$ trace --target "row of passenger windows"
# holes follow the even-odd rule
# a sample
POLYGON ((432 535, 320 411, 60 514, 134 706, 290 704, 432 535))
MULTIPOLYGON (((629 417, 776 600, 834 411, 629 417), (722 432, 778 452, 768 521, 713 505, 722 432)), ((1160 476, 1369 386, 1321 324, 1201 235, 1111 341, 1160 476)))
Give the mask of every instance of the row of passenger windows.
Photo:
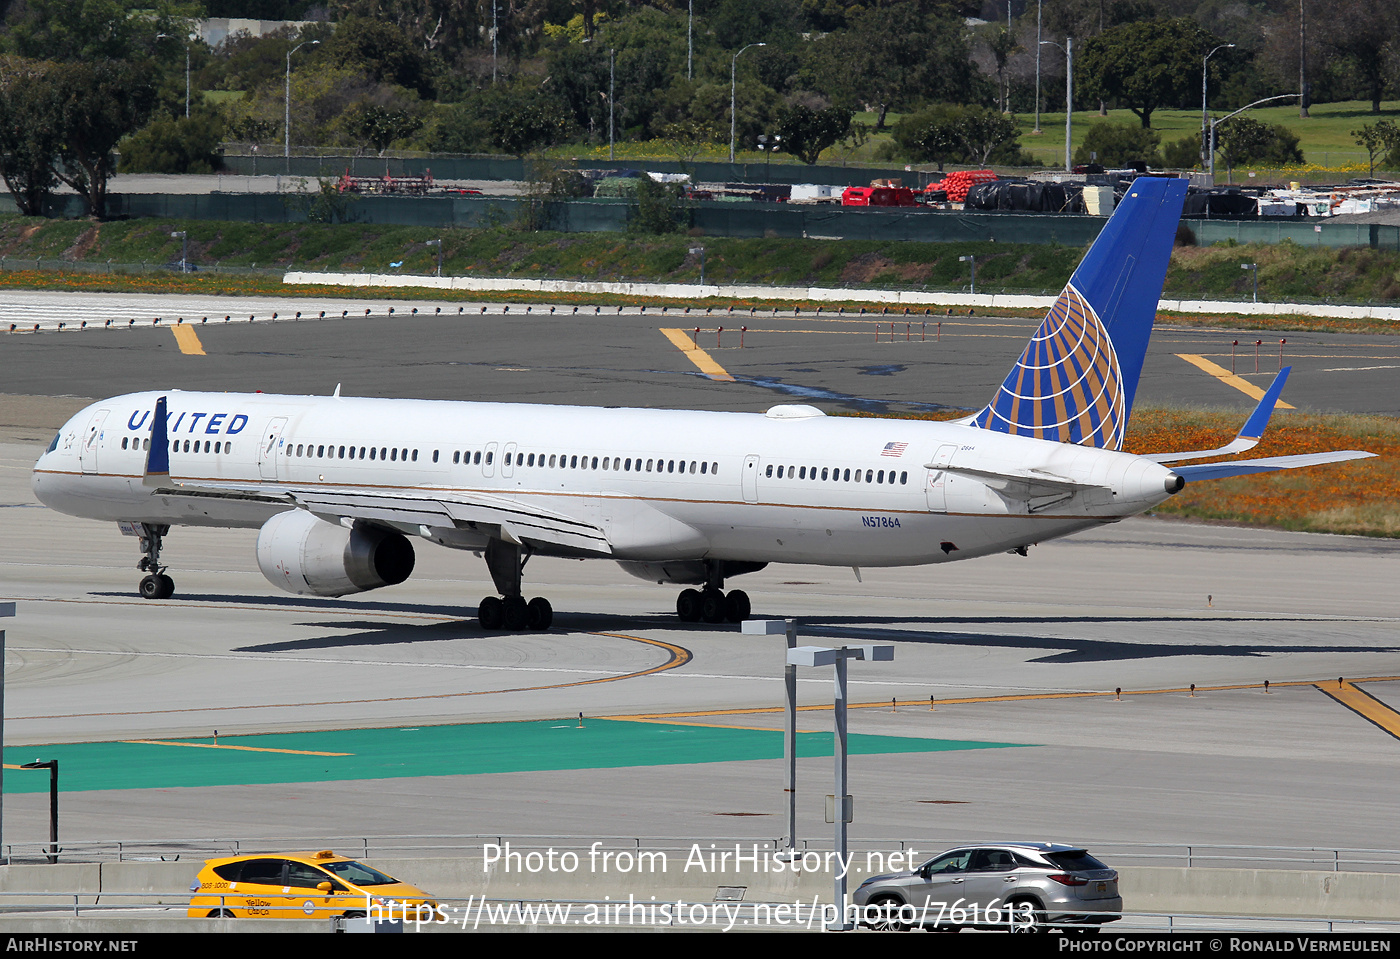
MULTIPOLYGON (((619 457, 591 457, 587 455, 516 453, 506 452, 504 462, 506 466, 569 469, 597 469, 628 472, 685 473, 701 475, 717 475, 718 462, 676 460, 672 459, 619 457)), ((489 452, 486 459, 489 465, 490 459, 489 452)))
POLYGON ((769 478, 788 479, 885 484, 894 484, 907 485, 908 476, 907 471, 868 470, 833 468, 810 466, 776 466, 769 464, 764 475, 769 478))
MULTIPOLYGON (((180 440, 172 440, 171 452, 218 453, 231 453, 232 441, 202 441, 180 440)), ((143 450, 149 450, 150 442, 149 438, 142 439, 133 437, 129 438, 123 436, 122 449, 143 450)))
MULTIPOLYGON (((417 462, 418 457, 418 449, 383 448, 327 445, 323 444, 293 444, 287 443, 287 456, 310 458, 387 460, 392 462, 403 461, 417 462)), ((438 454, 434 450, 433 461, 437 462, 438 454)))

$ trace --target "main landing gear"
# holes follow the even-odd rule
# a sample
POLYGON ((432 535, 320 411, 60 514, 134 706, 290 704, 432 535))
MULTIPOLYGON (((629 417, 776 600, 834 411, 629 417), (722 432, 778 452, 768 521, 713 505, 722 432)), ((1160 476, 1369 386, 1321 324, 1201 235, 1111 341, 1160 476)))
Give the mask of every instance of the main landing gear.
POLYGON ((140 582, 139 591, 142 599, 169 599, 174 593, 174 582, 165 572, 167 567, 160 565, 159 558, 164 535, 168 534, 170 527, 166 525, 137 524, 140 536, 139 543, 144 555, 138 563, 138 569, 148 573, 140 582))
POLYGON ((723 567, 720 561, 706 560, 706 583, 703 590, 688 588, 679 594, 676 606, 678 618, 683 622, 704 622, 714 624, 725 622, 740 623, 747 619, 751 612, 751 602, 743 590, 733 590, 726 594, 723 590, 723 567))
POLYGON ((485 551, 485 559, 495 585, 502 597, 487 596, 478 605, 478 621, 484 630, 541 631, 551 628, 553 615, 552 605, 541 596, 527 601, 522 597, 522 572, 529 555, 518 545, 492 539, 485 551))

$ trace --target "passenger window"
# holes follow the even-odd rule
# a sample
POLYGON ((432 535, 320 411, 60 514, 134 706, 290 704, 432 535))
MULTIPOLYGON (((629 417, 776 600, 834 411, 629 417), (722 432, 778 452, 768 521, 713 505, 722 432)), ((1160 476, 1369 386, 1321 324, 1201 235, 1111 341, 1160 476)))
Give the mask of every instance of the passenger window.
POLYGON ((390 457, 391 461, 397 461, 398 455, 398 451, 396 447, 390 451, 390 457))
POLYGON ((901 471, 900 476, 900 485, 907 485, 907 471, 901 471))
POLYGON ((346 447, 342 446, 338 446, 337 458, 345 458, 346 447))
MULTIPOLYGON (((474 464, 481 464, 481 451, 474 452, 474 464)), ((488 453, 487 460, 488 465, 491 461, 491 457, 488 453)))
POLYGON ((851 472, 849 469, 845 469, 843 476, 843 481, 849 482, 851 478, 851 472))
POLYGON ((369 457, 372 461, 376 460, 377 448, 370 448, 369 453, 369 457))
POLYGON ((865 470, 865 482, 869 483, 873 482, 873 470, 865 470))
POLYGON ((434 449, 432 457, 432 463, 438 463, 439 451, 434 449))
POLYGON ((877 475, 877 483, 883 484, 885 480, 885 471, 880 470, 877 475))
POLYGON ((148 451, 150 443, 149 438, 147 438, 142 441, 142 449, 148 451))
POLYGON ((461 460, 461 451, 454 451, 453 464, 455 465, 460 464, 461 460))
POLYGON ((716 461, 711 463, 711 476, 717 473, 718 466, 718 462, 716 461))
POLYGON ((485 461, 486 465, 491 465, 493 461, 494 453, 488 450, 485 461))
POLYGON ((416 462, 418 457, 418 449, 412 450, 411 459, 412 462, 416 462))
POLYGON ((700 471, 702 475, 707 473, 708 462, 701 462, 700 467, 700 471))
POLYGON ((577 468, 578 464, 578 457, 575 455, 570 457, 570 468, 577 468))
POLYGON ((827 480, 828 476, 828 471, 826 467, 821 470, 821 480, 827 480))
POLYGON ((505 455, 505 466, 512 466, 512 455, 509 451, 505 455))
POLYGON ((124 450, 128 449, 128 438, 124 437, 123 436, 121 448, 124 450))
POLYGON ((806 479, 806 466, 799 468, 798 479, 806 479))
POLYGON ((597 457, 592 457, 591 462, 591 469, 597 469, 599 462, 597 457))

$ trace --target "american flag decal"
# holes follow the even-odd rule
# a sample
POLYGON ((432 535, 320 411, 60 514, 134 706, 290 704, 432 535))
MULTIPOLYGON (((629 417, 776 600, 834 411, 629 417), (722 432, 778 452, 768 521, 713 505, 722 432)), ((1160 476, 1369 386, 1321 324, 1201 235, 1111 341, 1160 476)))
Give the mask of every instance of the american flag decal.
POLYGON ((881 453, 882 456, 893 457, 901 457, 909 444, 906 442, 890 442, 885 445, 881 453))

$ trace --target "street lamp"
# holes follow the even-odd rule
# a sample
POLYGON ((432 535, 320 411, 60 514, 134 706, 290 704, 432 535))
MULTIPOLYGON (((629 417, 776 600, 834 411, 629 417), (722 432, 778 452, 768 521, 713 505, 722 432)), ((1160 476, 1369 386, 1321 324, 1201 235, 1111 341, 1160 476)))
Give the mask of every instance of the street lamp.
POLYGON ((843 930, 851 928, 846 916, 847 870, 840 865, 849 862, 848 841, 848 825, 853 819, 853 799, 848 791, 847 762, 848 736, 848 662, 853 659, 872 661, 894 661, 893 645, 860 645, 831 648, 815 646, 795 647, 788 650, 786 663, 796 666, 816 667, 830 665, 835 667, 834 713, 835 741, 835 789, 829 817, 834 826, 834 849, 836 856, 834 888, 835 921, 827 926, 828 930, 843 930))
POLYGON ((1202 130, 1201 153, 1202 164, 1205 165, 1207 157, 1207 146, 1206 141, 1209 131, 1209 119, 1207 109, 1207 70, 1209 58, 1221 49, 1233 49, 1235 45, 1230 43, 1217 46, 1208 53, 1203 60, 1202 87, 1202 130))
POLYGON ((1249 263, 1247 264, 1241 264, 1241 269, 1252 271, 1253 277, 1253 303, 1258 303, 1258 263, 1249 263))
POLYGON ((1040 41, 1038 45, 1047 44, 1055 46, 1065 52, 1066 58, 1066 122, 1065 145, 1065 172, 1072 172, 1071 153, 1072 129, 1072 98, 1073 90, 1072 71, 1072 37, 1067 36, 1064 47, 1052 41, 1040 41))
POLYGON ((693 255, 699 255, 700 259, 700 272, 699 283, 702 288, 705 283, 705 266, 706 262, 705 257, 706 252, 704 246, 689 248, 689 253, 693 255))
POLYGON ((959 257, 959 262, 967 262, 970 266, 971 276, 970 293, 975 295, 975 255, 965 255, 959 257))
POLYGON ((187 231, 175 231, 170 234, 172 238, 178 238, 182 240, 181 272, 185 273, 189 272, 187 231))
POLYGON ((735 111, 737 58, 748 49, 755 46, 760 47, 766 46, 766 43, 759 42, 749 44, 742 48, 733 56, 731 66, 731 134, 729 148, 729 161, 732 165, 735 161, 735 124, 736 118, 735 111))
POLYGON ((32 763, 21 764, 20 769, 42 769, 46 768, 50 770, 50 851, 47 857, 50 864, 56 864, 59 851, 58 836, 58 760, 43 761, 37 760, 32 763))
POLYGON ((1041 101, 1041 90, 1040 86, 1041 72, 1041 44, 1042 4, 1041 0, 1037 0, 1037 37, 1036 60, 1036 87, 1035 98, 1036 102, 1034 134, 1038 135, 1042 133, 1040 125, 1041 101))
POLYGON ((303 46, 310 45, 319 45, 319 40, 303 41, 287 53, 286 60, 285 110, 284 125, 284 158, 290 158, 290 63, 292 55, 303 46))
MULTIPOLYGON (((198 38, 198 34, 190 33, 185 46, 185 77, 186 81, 185 116, 188 120, 190 116, 191 92, 191 72, 190 47, 194 40, 198 38)), ((174 39, 174 36, 161 33, 156 36, 156 40, 165 39, 174 39)))
POLYGON ((437 246, 437 263, 435 275, 439 277, 442 275, 442 239, 433 239, 425 242, 425 246, 437 246))

